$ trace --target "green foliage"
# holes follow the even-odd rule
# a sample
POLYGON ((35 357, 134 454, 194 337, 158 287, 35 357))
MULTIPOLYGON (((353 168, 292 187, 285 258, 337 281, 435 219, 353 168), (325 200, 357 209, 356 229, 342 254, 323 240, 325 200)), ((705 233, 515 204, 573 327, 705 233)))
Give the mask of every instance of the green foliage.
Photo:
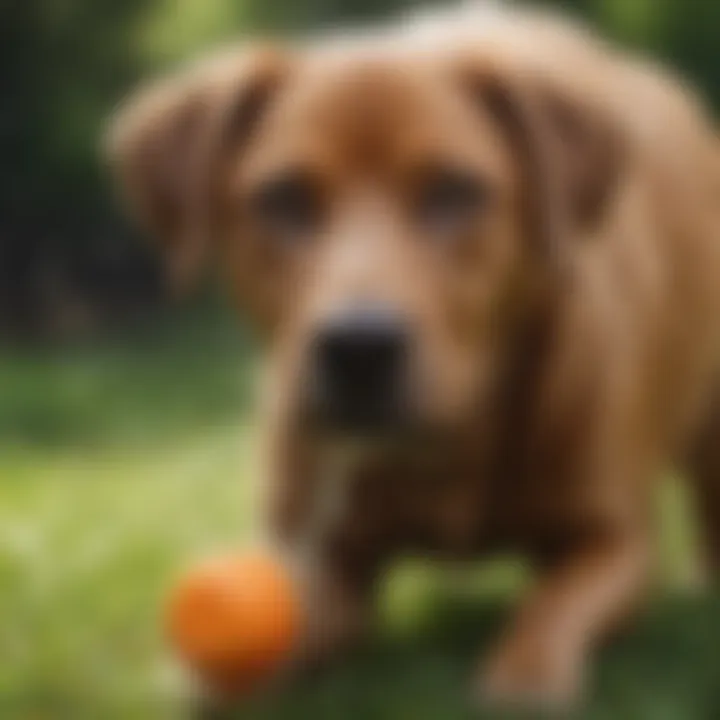
POLYGON ((141 53, 147 63, 152 66, 192 55, 215 44, 232 40, 250 24, 247 16, 249 3, 236 0, 205 0, 201 2, 194 0, 157 0, 146 14, 144 23, 139 27, 138 40, 141 53))

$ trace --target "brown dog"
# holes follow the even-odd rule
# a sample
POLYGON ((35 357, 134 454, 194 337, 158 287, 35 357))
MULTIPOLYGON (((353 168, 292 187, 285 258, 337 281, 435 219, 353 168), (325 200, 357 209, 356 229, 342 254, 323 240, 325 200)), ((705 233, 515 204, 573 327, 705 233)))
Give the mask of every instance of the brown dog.
POLYGON ((272 533, 313 563, 307 586, 317 618, 303 651, 316 658, 355 638, 365 625, 375 577, 396 554, 409 551, 472 558, 502 548, 522 551, 538 571, 535 585, 483 671, 481 687, 494 700, 566 703, 578 696, 588 653, 637 603, 647 585, 651 554, 651 496, 658 477, 670 463, 681 463, 701 491, 710 562, 720 568, 720 442, 716 396, 720 355, 720 167, 717 138, 702 109, 677 81, 560 20, 517 11, 471 12, 367 34, 279 48, 266 46, 232 51, 152 87, 120 114, 111 134, 110 150, 136 213, 169 250, 175 278, 185 281, 210 253, 221 259, 242 309, 264 336, 269 377, 267 398, 272 533))

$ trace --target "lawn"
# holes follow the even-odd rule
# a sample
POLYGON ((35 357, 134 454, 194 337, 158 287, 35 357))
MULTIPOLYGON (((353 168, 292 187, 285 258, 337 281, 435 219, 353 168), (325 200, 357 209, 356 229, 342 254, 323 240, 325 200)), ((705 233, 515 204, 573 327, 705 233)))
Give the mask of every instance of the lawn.
MULTIPOLYGON (((254 444, 251 405, 253 362, 243 339, 225 319, 200 318, 149 327, 132 339, 110 339, 82 347, 9 351, 0 355, 0 718, 183 718, 183 682, 163 646, 160 619, 163 595, 174 574, 195 556, 240 544, 252 531, 254 444)), ((512 588, 522 581, 508 561, 458 575, 408 562, 392 576, 385 591, 377 636, 353 660, 285 694, 246 708, 240 716, 283 720, 339 718, 413 720, 473 717, 466 703, 467 683, 480 650, 487 645, 512 600, 512 588)), ((601 655, 593 697, 582 718, 617 720, 713 720, 720 717, 720 600, 679 592, 691 560, 692 533, 681 492, 669 485, 662 499, 665 588, 640 625, 601 655)))

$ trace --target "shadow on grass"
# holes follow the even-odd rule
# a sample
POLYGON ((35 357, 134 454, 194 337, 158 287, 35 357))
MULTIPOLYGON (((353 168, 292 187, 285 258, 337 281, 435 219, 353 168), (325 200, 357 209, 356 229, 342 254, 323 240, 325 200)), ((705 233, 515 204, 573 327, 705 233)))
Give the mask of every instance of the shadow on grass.
MULTIPOLYGON (((431 622, 407 636, 389 636, 364 649, 349 660, 287 690, 281 696, 266 698, 231 715, 236 718, 259 720, 437 720, 519 717, 486 711, 482 713, 472 706, 470 679, 508 612, 507 605, 443 599, 435 603, 431 622)), ((618 639, 598 657, 595 682, 586 707, 571 717, 586 720, 714 720, 720 717, 720 599, 686 600, 674 599, 658 603, 627 635, 618 639)))

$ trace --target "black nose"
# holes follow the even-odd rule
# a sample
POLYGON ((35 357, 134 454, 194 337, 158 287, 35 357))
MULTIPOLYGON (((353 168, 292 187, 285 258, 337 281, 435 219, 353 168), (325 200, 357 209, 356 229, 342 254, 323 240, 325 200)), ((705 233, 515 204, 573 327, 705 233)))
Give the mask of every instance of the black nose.
POLYGON ((322 328, 315 339, 314 360, 317 408, 322 418, 332 424, 348 429, 372 430, 396 422, 400 414, 405 386, 408 349, 408 330, 402 319, 387 311, 362 309, 352 311, 336 317, 322 328))

